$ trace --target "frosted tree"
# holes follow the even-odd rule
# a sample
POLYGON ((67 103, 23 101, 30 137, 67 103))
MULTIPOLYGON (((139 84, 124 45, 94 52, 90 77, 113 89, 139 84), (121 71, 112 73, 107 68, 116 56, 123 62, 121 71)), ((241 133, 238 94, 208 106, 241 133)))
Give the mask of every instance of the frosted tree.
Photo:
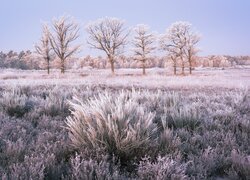
POLYGON ((173 64, 174 75, 178 74, 177 73, 177 65, 178 59, 181 55, 180 49, 176 47, 171 45, 169 39, 168 35, 164 35, 160 40, 160 47, 162 50, 167 52, 167 58, 171 60, 173 64))
POLYGON ((111 68, 112 74, 114 74, 114 65, 115 59, 122 51, 122 49, 126 43, 126 38, 127 40, 128 33, 125 33, 124 24, 125 23, 121 20, 116 18, 110 18, 106 17, 106 18, 99 19, 93 22, 89 23, 87 27, 86 28, 87 33, 88 32, 89 36, 88 40, 88 44, 93 48, 101 50, 105 52, 109 61, 111 68))
POLYGON ((75 45, 71 44, 79 37, 79 26, 71 17, 65 16, 62 17, 54 20, 52 24, 53 30, 54 32, 49 37, 52 48, 60 60, 60 65, 61 73, 65 73, 65 66, 66 60, 70 58, 73 55, 80 49, 80 45, 75 45))
POLYGON ((192 74, 193 63, 195 55, 196 55, 199 50, 196 46, 197 44, 200 40, 200 36, 195 32, 190 29, 189 30, 187 33, 187 38, 186 36, 187 42, 186 40, 185 54, 187 58, 189 65, 189 73, 192 74))
POLYGON ((137 25, 134 30, 135 34, 133 41, 134 48, 134 52, 137 60, 141 61, 142 65, 143 73, 144 76, 146 73, 146 63, 149 58, 150 53, 155 49, 154 43, 155 39, 154 35, 149 31, 149 27, 143 24, 139 24, 141 25, 137 25))
POLYGON ((52 55, 52 48, 50 44, 49 38, 50 34, 47 24, 44 24, 43 27, 42 37, 41 38, 39 44, 35 45, 36 53, 38 54, 45 60, 46 64, 47 73, 49 74, 50 72, 50 63, 52 55))
POLYGON ((197 51, 195 47, 195 46, 199 41, 198 35, 194 32, 192 31, 191 26, 192 26, 189 22, 185 22, 179 21, 181 22, 176 22, 171 25, 167 30, 165 35, 164 36, 161 40, 161 45, 162 49, 167 50, 169 53, 170 57, 174 57, 174 61, 177 65, 176 61, 178 57, 181 61, 181 65, 182 73, 183 75, 185 72, 185 65, 187 61, 189 64, 190 73, 191 73, 192 67, 193 56, 197 51))

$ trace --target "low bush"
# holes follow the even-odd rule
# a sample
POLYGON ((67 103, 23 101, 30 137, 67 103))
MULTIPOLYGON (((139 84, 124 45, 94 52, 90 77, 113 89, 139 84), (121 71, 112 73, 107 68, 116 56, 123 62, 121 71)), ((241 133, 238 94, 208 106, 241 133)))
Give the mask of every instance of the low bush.
POLYGON ((32 110, 34 106, 34 103, 28 99, 27 95, 23 94, 19 89, 12 89, 12 91, 8 92, 4 92, 1 97, 0 102, 2 109, 2 111, 6 112, 9 116, 14 117, 20 118, 24 116, 24 115, 32 110))
POLYGON ((159 156, 156 161, 157 162, 152 162, 151 163, 150 158, 145 158, 141 161, 140 162, 138 168, 138 177, 139 179, 148 180, 161 180, 165 179, 178 180, 182 180, 187 179, 187 176, 185 174, 187 164, 181 164, 180 162, 176 161, 171 158, 166 156, 164 157, 159 156))
POLYGON ((124 179, 124 178, 119 172, 119 167, 115 165, 111 162, 107 160, 107 157, 103 156, 101 161, 99 162, 90 158, 91 159, 83 159, 80 155, 76 154, 74 158, 73 156, 71 159, 71 171, 72 175, 71 175, 70 179, 83 180, 81 179, 87 180, 91 180, 96 179, 100 180, 117 179, 124 179))

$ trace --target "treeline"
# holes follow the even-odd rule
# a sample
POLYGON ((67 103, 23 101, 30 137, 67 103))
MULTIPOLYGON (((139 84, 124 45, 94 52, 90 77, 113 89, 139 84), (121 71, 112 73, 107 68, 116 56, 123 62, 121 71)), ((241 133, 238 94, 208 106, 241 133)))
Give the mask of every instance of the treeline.
POLYGON ((6 68, 21 69, 25 70, 32 69, 41 69, 41 62, 37 59, 37 55, 28 50, 28 51, 15 52, 11 50, 9 52, 5 53, 1 51, 0 54, 0 68, 6 68))
MULTIPOLYGON (((16 52, 12 51, 6 52, 0 52, 0 68, 9 68, 27 70, 39 70, 46 69, 46 65, 42 58, 38 56, 35 52, 27 51, 16 52)), ((194 63, 194 67, 231 67, 237 65, 250 65, 250 56, 228 56, 210 55, 212 56, 196 57, 194 63)), ((101 69, 105 69, 110 68, 110 64, 106 58, 102 56, 95 57, 88 55, 83 57, 77 57, 71 58, 72 60, 67 62, 66 65, 68 69, 82 69, 86 67, 93 68, 101 69)), ((141 64, 139 61, 135 61, 133 56, 119 55, 114 63, 114 67, 118 69, 121 68, 141 68, 141 64)), ((149 68, 157 67, 160 68, 172 67, 171 59, 165 56, 153 56, 147 60, 146 66, 149 68)), ((51 68, 55 69, 56 68, 60 68, 60 61, 54 57, 53 57, 51 61, 51 68)))

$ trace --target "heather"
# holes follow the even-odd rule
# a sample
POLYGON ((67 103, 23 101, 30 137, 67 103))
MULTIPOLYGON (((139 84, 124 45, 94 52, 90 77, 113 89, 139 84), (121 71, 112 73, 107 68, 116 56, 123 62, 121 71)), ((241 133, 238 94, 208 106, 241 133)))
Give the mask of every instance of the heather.
POLYGON ((135 87, 122 89, 118 87, 95 85, 90 86, 80 85, 36 85, 32 86, 18 85, 1 86, 0 103, 0 179, 214 179, 218 178, 231 179, 249 179, 250 161, 249 157, 250 151, 249 147, 250 127, 250 104, 249 89, 225 89, 211 88, 194 90, 190 88, 184 90, 178 89, 148 89, 135 87))

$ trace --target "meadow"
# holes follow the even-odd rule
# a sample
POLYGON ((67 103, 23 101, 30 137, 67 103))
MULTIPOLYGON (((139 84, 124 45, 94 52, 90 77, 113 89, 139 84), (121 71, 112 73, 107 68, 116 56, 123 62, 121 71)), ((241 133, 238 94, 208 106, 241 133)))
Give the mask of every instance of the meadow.
POLYGON ((109 70, 92 69, 70 70, 63 74, 53 69, 50 75, 46 75, 46 71, 28 71, 5 69, 0 71, 0 179, 122 179, 177 179, 250 179, 250 75, 250 70, 248 66, 224 69, 218 68, 197 68, 193 71, 193 75, 175 76, 167 73, 165 69, 157 68, 147 69, 147 76, 142 76, 140 69, 118 69, 115 76, 110 75, 109 70))

